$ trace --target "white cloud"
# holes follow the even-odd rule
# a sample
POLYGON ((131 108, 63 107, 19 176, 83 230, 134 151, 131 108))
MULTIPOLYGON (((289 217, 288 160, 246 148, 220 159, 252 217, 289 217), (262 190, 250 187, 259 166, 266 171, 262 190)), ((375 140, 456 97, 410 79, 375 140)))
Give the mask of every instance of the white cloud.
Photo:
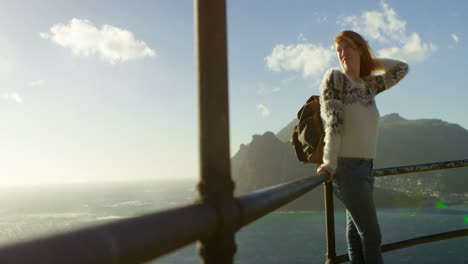
POLYGON ((451 36, 454 42, 457 43, 459 42, 459 36, 457 34, 453 33, 452 32, 451 36))
POLYGON ((262 117, 268 117, 270 115, 270 111, 265 105, 261 104, 260 104, 258 105, 257 106, 257 111, 259 111, 259 112, 262 117))
POLYGON ((34 80, 36 81, 32 81, 27 84, 32 87, 39 86, 43 85, 45 82, 44 80, 34 80))
POLYGON ((316 77, 323 73, 326 69, 330 67, 334 53, 331 48, 325 48, 321 45, 316 45, 309 43, 299 43, 286 46, 282 44, 279 44, 274 47, 271 54, 265 58, 268 69, 277 72, 284 70, 285 71, 301 71, 304 77, 316 77))
POLYGON ((1 98, 4 100, 11 101, 20 104, 24 104, 24 103, 20 95, 16 93, 4 93, 1 98))
POLYGON ((337 22, 340 26, 346 27, 349 26, 354 30, 363 34, 371 39, 387 44, 393 41, 401 42, 405 38, 406 22, 398 17, 398 15, 394 9, 390 8, 390 6, 384 2, 382 2, 382 11, 365 11, 359 16, 347 16, 339 18, 337 22))
POLYGON ((74 18, 67 24, 57 23, 50 28, 50 32, 41 32, 40 35, 43 38, 63 47, 70 49, 74 55, 81 56, 86 56, 97 55, 112 64, 129 60, 148 56, 150 57, 156 55, 155 51, 148 47, 144 41, 135 39, 133 33, 127 30, 110 25, 104 24, 100 29, 94 26, 91 21, 74 18))
POLYGON ((272 90, 273 93, 276 93, 280 91, 282 89, 279 87, 274 87, 272 90))
POLYGON ((421 39, 417 33, 413 33, 408 39, 406 43, 402 47, 398 47, 394 46, 389 48, 386 48, 379 50, 378 55, 381 57, 399 58, 406 59, 411 59, 417 61, 421 61, 425 59, 427 55, 437 50, 437 46, 432 43, 422 43, 421 39))
POLYGON ((383 48, 377 51, 378 56, 386 56, 409 60, 421 61, 438 49, 434 43, 428 42, 423 42, 418 32, 406 33, 406 21, 400 18, 396 11, 382 0, 382 11, 365 11, 359 16, 347 16, 339 18, 337 22, 340 26, 346 27, 350 27, 355 31, 360 33, 364 36, 376 41, 384 45, 389 45, 390 47, 383 48))

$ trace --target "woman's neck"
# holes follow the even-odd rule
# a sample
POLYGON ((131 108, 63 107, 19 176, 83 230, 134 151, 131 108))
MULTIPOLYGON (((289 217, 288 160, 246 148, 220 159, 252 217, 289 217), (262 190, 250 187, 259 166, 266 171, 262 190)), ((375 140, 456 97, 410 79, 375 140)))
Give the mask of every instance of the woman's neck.
POLYGON ((352 79, 357 82, 361 81, 360 80, 360 76, 359 72, 353 71, 347 70, 349 71, 345 71, 345 74, 352 79))

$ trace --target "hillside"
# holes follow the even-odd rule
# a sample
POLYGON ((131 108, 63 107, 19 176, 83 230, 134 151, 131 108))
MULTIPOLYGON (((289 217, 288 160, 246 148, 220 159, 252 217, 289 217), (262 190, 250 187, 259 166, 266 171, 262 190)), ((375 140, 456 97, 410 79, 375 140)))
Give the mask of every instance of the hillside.
MULTIPOLYGON (((407 120, 396 114, 381 117, 379 126, 378 149, 375 168, 399 166, 405 165, 440 161, 464 159, 468 157, 468 131, 458 125, 435 119, 407 120)), ((289 139, 292 129, 297 122, 294 120, 276 134, 268 132, 262 135, 253 135, 251 143, 241 146, 239 151, 232 157, 232 174, 236 184, 236 193, 240 194, 276 184, 297 179, 314 174, 315 170, 315 165, 304 165, 296 160, 289 139)), ((468 172, 467 168, 454 169, 377 178, 375 196, 377 207, 412 207, 427 203, 422 197, 432 195, 441 198, 457 193, 468 193, 468 177, 464 177, 468 172)), ((284 209, 291 210, 320 209, 324 206, 322 188, 318 188, 290 205, 284 209)))

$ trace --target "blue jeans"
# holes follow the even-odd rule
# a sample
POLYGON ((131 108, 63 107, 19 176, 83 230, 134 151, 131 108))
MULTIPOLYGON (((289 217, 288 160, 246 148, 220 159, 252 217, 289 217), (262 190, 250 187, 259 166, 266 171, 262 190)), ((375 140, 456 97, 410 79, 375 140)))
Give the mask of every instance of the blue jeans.
POLYGON ((346 236, 348 248, 348 253, 351 263, 357 263, 378 264, 383 262, 381 251, 381 235, 379 226, 373 197, 374 181, 374 176, 372 175, 373 161, 369 159, 351 158, 343 158, 339 158, 337 168, 333 180, 334 194, 342 201, 346 208, 346 215, 347 221, 346 236))

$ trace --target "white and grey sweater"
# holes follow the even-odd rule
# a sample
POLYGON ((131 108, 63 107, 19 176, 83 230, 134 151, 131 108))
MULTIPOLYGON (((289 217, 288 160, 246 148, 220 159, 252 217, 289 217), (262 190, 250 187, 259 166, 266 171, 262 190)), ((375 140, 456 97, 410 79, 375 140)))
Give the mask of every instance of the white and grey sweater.
POLYGON ((390 88, 401 80, 408 73, 408 66, 405 62, 389 59, 377 59, 383 69, 383 74, 377 75, 373 75, 362 78, 360 82, 356 82, 339 70, 335 69, 330 69, 325 75, 320 86, 321 116, 324 122, 325 133, 324 162, 323 167, 326 167, 334 173, 336 169, 338 157, 355 157, 360 158, 375 159, 379 113, 375 103, 374 97, 381 92, 390 88))

